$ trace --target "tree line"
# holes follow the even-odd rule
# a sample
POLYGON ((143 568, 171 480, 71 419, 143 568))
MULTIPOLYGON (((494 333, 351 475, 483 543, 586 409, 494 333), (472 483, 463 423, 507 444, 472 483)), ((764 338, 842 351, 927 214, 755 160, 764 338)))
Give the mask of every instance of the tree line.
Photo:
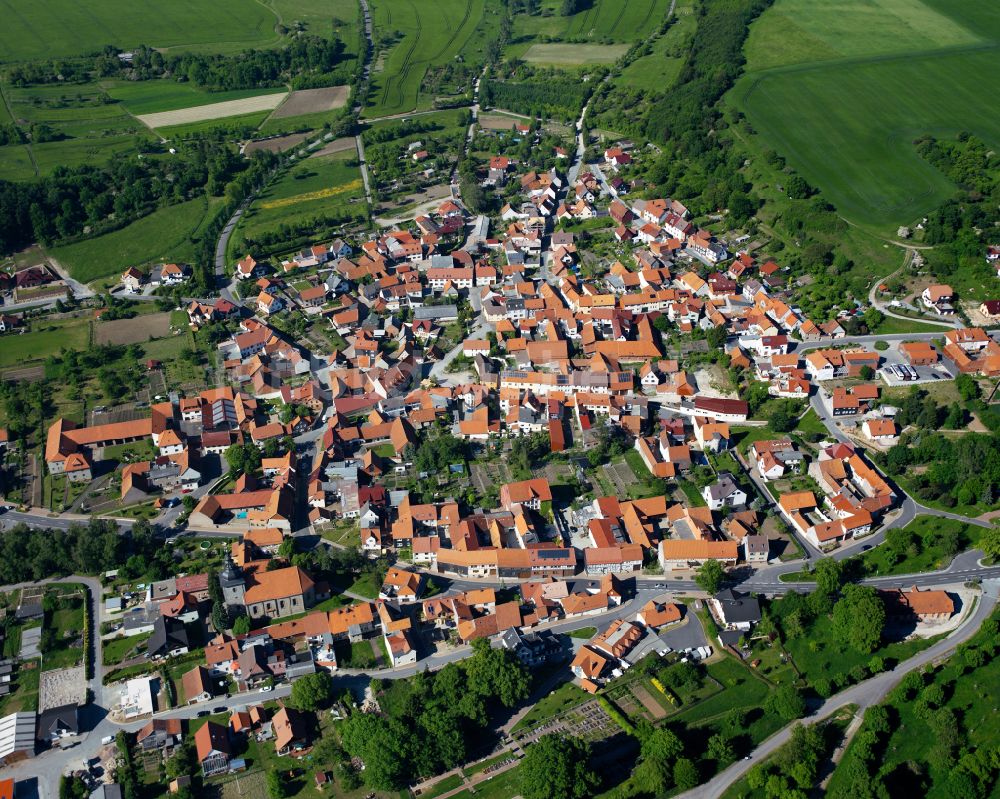
POLYGON ((353 57, 345 57, 344 43, 336 38, 303 35, 294 37, 283 47, 271 49, 249 49, 234 55, 191 53, 165 53, 145 45, 139 45, 128 60, 119 57, 122 48, 109 44, 99 53, 87 59, 41 61, 13 66, 7 73, 11 84, 18 87, 67 81, 84 82, 95 76, 101 78, 115 77, 131 80, 148 80, 169 77, 181 82, 189 81, 197 86, 215 91, 258 88, 290 84, 295 88, 307 88, 351 81, 351 70, 340 67, 353 63, 353 57))
POLYGON ((164 206, 185 201, 206 193, 218 195, 224 192, 227 184, 248 165, 228 144, 204 139, 177 145, 179 152, 173 157, 156 157, 149 153, 138 159, 120 154, 103 165, 85 164, 74 167, 59 166, 49 175, 37 181, 27 182, 0 181, 0 254, 8 254, 36 242, 48 245, 82 236, 95 236, 123 226, 164 206))

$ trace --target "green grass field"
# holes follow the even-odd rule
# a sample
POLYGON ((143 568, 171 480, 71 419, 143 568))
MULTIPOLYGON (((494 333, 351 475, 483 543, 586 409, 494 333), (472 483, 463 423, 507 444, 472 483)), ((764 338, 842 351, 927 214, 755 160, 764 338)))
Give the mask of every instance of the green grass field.
POLYGON ((0 28, 0 61, 11 62, 85 55, 111 43, 126 49, 142 43, 158 47, 184 47, 190 45, 210 45, 213 50, 237 51, 248 47, 266 45, 277 39, 274 29, 277 20, 275 14, 263 4, 247 0, 219 0, 210 4, 195 0, 172 0, 166 4, 143 0, 124 4, 110 0, 94 0, 85 4, 60 0, 26 3, 9 0, 0 0, 0 17, 5 22, 0 28))
POLYGON ((85 316, 67 319, 55 320, 42 319, 32 325, 31 331, 20 335, 9 335, 4 337, 3 345, 0 349, 0 368, 4 368, 28 365, 58 353, 63 348, 86 349, 89 341, 91 320, 85 316))
POLYGON ((525 61, 536 64, 554 66, 580 66, 590 64, 612 64, 627 51, 628 45, 621 44, 609 45, 602 45, 590 44, 585 45, 558 43, 533 44, 525 53, 523 57, 525 61))
POLYGON ((690 8, 679 7, 676 11, 677 19, 667 32, 652 44, 652 53, 638 58, 630 64, 614 79, 614 83, 620 86, 648 91, 663 91, 675 82, 686 59, 686 50, 697 25, 696 17, 691 12, 690 8))
POLYGON ((909 224, 954 193, 956 186, 914 152, 912 140, 925 133, 948 137, 966 129, 993 144, 1000 144, 1000 123, 994 115, 980 113, 1000 81, 1000 13, 986 4, 960 6, 955 0, 853 0, 833 6, 798 0, 780 0, 753 25, 747 45, 748 72, 729 95, 764 139, 810 182, 820 188, 847 219, 891 233, 899 224, 909 224))
MULTIPOLYGON (((912 53, 947 47, 961 47, 983 42, 980 36, 951 17, 949 12, 941 12, 918 0, 845 0, 835 3, 817 3, 812 0, 777 0, 770 10, 753 26, 745 47, 748 71, 755 71, 792 64, 841 59, 912 53)), ((953 2, 942 5, 954 6, 953 2)))
POLYGON ((117 275, 130 265, 141 265, 163 261, 186 262, 194 258, 195 242, 191 238, 207 217, 208 202, 204 197, 161 209, 119 230, 91 239, 52 249, 51 254, 79 280, 89 282, 99 278, 117 275))
POLYGON ((222 131, 235 135, 240 135, 245 131, 252 135, 257 128, 261 126, 270 114, 269 110, 239 115, 188 123, 158 128, 157 133, 167 139, 182 138, 210 131, 222 131))
POLYGON ((138 82, 115 81, 103 84, 107 94, 119 101, 132 114, 136 116, 224 102, 275 93, 286 92, 285 88, 235 90, 222 92, 211 92, 196 86, 189 82, 181 83, 171 80, 162 79, 138 82))
POLYGON ((373 70, 371 91, 366 115, 371 117, 405 112, 421 107, 429 107, 431 99, 420 97, 420 88, 426 68, 448 63, 466 46, 475 31, 483 13, 485 0, 439 0, 433 3, 418 3, 411 0, 376 0, 371 3, 374 25, 379 35, 386 37, 398 32, 403 35, 378 60, 373 70))
POLYGON ((29 88, 3 87, 4 95, 13 115, 20 123, 23 131, 27 132, 33 124, 47 124, 60 138, 55 141, 32 144, 30 149, 25 145, 3 147, 0 159, 0 179, 30 179, 38 175, 46 175, 59 166, 74 166, 85 163, 104 162, 116 153, 133 148, 138 138, 151 136, 140 123, 130 116, 122 105, 110 100, 100 87, 94 84, 59 86, 36 86, 29 88))
POLYGON ((571 16, 564 16, 560 14, 561 3, 556 0, 542 0, 543 16, 520 15, 514 19, 514 41, 524 36, 532 37, 540 35, 558 39, 589 40, 607 42, 632 42, 646 36, 658 27, 670 6, 669 0, 595 0, 584 9, 571 16))
POLYGON ((356 55, 358 51, 359 32, 357 23, 359 12, 359 5, 356 0, 265 0, 266 4, 272 8, 285 25, 295 22, 305 23, 307 32, 312 35, 326 36, 334 31, 344 43, 346 52, 356 55))
POLYGON ((315 217, 332 214, 350 205, 352 200, 363 197, 363 187, 358 166, 348 166, 348 161, 357 157, 353 150, 326 156, 308 159, 293 167, 280 179, 257 198, 241 222, 239 232, 248 237, 272 229, 284 223, 293 223, 315 217))

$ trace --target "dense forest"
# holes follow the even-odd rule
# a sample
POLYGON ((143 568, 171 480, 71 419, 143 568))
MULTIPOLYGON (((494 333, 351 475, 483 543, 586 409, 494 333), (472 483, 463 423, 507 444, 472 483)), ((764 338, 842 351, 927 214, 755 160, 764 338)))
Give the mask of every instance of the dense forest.
POLYGON ((119 57, 120 48, 110 44, 99 54, 89 59, 57 60, 16 65, 7 72, 10 83, 16 86, 72 81, 86 81, 95 75, 101 78, 116 77, 131 80, 150 80, 169 76, 178 81, 188 81, 210 90, 248 89, 289 84, 296 88, 306 88, 350 82, 354 61, 353 57, 346 57, 343 41, 316 36, 298 36, 281 48, 244 51, 236 55, 189 53, 172 54, 141 45, 132 52, 130 60, 119 57))

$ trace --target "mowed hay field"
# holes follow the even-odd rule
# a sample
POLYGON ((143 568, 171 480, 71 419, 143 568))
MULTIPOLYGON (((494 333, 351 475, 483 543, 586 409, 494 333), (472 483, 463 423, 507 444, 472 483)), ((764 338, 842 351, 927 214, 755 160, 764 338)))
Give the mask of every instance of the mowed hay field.
POLYGON ((660 26, 670 6, 670 0, 593 0, 582 10, 572 16, 563 16, 561 12, 562 0, 542 0, 543 16, 518 15, 515 19, 513 40, 532 39, 539 35, 557 39, 566 38, 613 42, 633 42, 646 37, 660 26))
POLYGON ((729 100, 744 112, 765 145, 778 151, 805 179, 822 190, 845 218, 888 234, 901 224, 910 225, 955 192, 956 187, 917 154, 912 141, 925 133, 950 138, 964 129, 1000 147, 1000 119, 993 113, 1000 79, 1000 11, 985 4, 959 6, 957 0, 850 0, 840 3, 835 25, 826 6, 799 0, 778 0, 752 27, 747 46, 749 70, 729 95, 729 100), (753 68, 759 64, 783 66, 753 68))
POLYGON ((373 23, 379 36, 386 37, 398 32, 403 34, 388 50, 380 55, 373 68, 371 90, 365 115, 371 117, 401 113, 425 106, 430 107, 431 98, 420 98, 420 88, 427 67, 447 64, 469 42, 483 14, 485 0, 371 0, 373 23))
MULTIPOLYGON (((209 217, 210 203, 204 197, 183 203, 165 207, 119 230, 94 238, 52 249, 51 255, 71 272, 72 277, 84 282, 117 277, 129 266, 140 266, 156 262, 190 262, 194 257, 199 226, 209 217)), ((219 203, 220 199, 212 199, 211 204, 219 203)))
POLYGON ((164 2, 149 0, 88 0, 82 3, 75 0, 0 0, 0 62, 12 62, 83 55, 97 50, 110 43, 125 47, 142 43, 158 47, 210 45, 214 51, 238 51, 247 47, 268 45, 277 39, 274 29, 278 17, 265 4, 249 0, 214 0, 210 4, 199 0, 171 0, 164 2))
POLYGON ((317 217, 334 215, 345 210, 355 201, 363 197, 363 186, 358 166, 348 164, 356 159, 356 151, 348 150, 327 156, 309 158, 294 166, 278 181, 261 193, 241 220, 238 230, 241 235, 253 238, 260 233, 272 230, 282 224, 294 224, 317 217))
POLYGON ((284 93, 259 94, 245 98, 142 115, 137 118, 144 124, 153 129, 183 125, 217 119, 253 114, 257 112, 272 110, 278 106, 285 97, 284 93))
POLYGON ((533 44, 524 54, 523 59, 528 62, 544 65, 561 66, 580 66, 588 64, 612 64, 630 48, 627 44, 613 45, 552 43, 533 44))
POLYGON ((157 79, 146 81, 102 81, 102 86, 109 96, 119 101, 129 113, 139 116, 209 105, 272 94, 285 95, 288 90, 281 88, 262 88, 215 92, 207 90, 189 82, 182 83, 168 79, 157 79))

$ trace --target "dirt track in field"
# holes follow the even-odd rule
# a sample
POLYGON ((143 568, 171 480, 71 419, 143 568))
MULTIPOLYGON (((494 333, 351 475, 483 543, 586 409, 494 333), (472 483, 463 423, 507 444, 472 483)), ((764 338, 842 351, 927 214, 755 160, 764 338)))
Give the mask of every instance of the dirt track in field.
POLYGON ((282 93, 274 93, 241 99, 143 115, 137 117, 141 122, 151 128, 160 128, 264 111, 276 108, 287 95, 282 93))

